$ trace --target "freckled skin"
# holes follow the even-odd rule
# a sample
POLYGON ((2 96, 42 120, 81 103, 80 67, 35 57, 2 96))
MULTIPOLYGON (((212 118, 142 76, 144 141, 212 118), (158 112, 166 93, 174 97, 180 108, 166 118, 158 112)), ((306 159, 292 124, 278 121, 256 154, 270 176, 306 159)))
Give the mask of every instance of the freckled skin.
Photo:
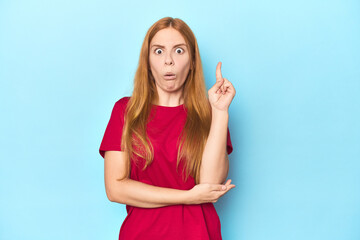
POLYGON ((170 95, 179 97, 183 90, 183 86, 190 69, 190 59, 189 50, 186 45, 174 46, 182 43, 186 44, 186 42, 182 35, 176 30, 170 27, 158 31, 153 38, 150 43, 149 57, 150 69, 155 80, 155 82, 159 96, 164 96, 164 98, 170 98, 170 95), (176 78, 172 80, 168 80, 164 79, 164 74, 167 72, 172 72, 176 74, 176 78), (163 47, 153 46, 155 44, 164 46, 163 47))

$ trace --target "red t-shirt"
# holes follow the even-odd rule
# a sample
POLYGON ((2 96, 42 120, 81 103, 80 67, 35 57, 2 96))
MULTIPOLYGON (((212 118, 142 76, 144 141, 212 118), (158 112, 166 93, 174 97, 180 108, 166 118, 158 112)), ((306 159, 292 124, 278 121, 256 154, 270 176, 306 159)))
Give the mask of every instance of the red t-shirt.
MULTIPOLYGON (((172 205, 156 208, 143 208, 126 205, 127 215, 120 229, 119 238, 121 240, 146 239, 151 240, 168 239, 177 240, 188 239, 193 240, 198 239, 215 240, 222 239, 221 234, 221 226, 220 221, 213 203, 205 203, 190 205, 184 204, 172 205)), ((183 181, 181 175, 184 165, 180 161, 177 173, 176 169, 178 144, 177 146, 177 140, 185 124, 187 113, 183 104, 175 107, 170 107, 153 105, 151 111, 151 118, 147 125, 147 134, 154 148, 154 161, 142 172, 143 163, 137 166, 131 160, 131 169, 130 178, 144 183, 156 186, 170 188, 185 190, 190 190, 196 185, 193 177, 189 176, 186 182, 183 181)), ((121 138, 124 121, 124 112, 130 97, 123 97, 115 103, 99 149, 101 155, 103 158, 106 150, 121 151, 121 138)), ((227 129, 227 151, 229 155, 232 152, 233 148, 231 143, 229 129, 227 129)))

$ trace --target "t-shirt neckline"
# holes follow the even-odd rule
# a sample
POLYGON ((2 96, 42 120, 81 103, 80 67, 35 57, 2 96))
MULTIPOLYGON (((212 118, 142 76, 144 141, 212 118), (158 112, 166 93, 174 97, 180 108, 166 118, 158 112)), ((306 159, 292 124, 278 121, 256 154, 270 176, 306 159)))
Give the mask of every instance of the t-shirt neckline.
POLYGON ((184 106, 184 104, 183 104, 176 106, 166 106, 151 104, 155 107, 160 108, 167 108, 172 109, 179 108, 184 106))
POLYGON ((184 104, 183 104, 176 106, 166 106, 156 105, 152 104, 152 108, 155 110, 161 111, 161 112, 165 111, 166 112, 171 111, 169 112, 177 111, 175 112, 185 110, 184 104))

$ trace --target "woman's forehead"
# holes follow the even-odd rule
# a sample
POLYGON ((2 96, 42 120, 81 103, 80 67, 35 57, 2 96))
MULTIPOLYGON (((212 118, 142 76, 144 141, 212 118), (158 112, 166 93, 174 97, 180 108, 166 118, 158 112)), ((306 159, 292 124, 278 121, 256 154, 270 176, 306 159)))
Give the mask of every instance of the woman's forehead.
MULTIPOLYGON (((167 45, 171 48, 180 47, 178 46, 187 47, 186 43, 177 43, 179 44, 175 44, 173 45, 171 44, 167 45)), ((156 47, 160 48, 164 48, 168 47, 160 44, 155 43, 151 45, 150 48, 156 47)))
POLYGON ((181 33, 176 30, 172 28, 166 28, 157 32, 150 42, 150 46, 156 45, 164 47, 166 46, 171 47, 173 47, 177 45, 182 44, 186 45, 186 42, 184 38, 181 34, 181 33))

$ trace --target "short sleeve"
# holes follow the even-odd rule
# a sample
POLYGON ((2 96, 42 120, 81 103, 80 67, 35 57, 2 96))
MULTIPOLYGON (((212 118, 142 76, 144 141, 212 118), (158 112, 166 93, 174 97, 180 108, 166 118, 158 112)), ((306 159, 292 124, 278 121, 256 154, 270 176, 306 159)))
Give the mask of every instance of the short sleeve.
POLYGON ((230 136, 230 132, 228 127, 227 129, 227 150, 228 156, 233 150, 233 148, 230 136))
POLYGON ((105 154, 105 151, 121 151, 121 140, 124 122, 124 116, 126 100, 125 98, 122 98, 115 103, 111 113, 111 115, 104 134, 99 150, 100 155, 104 158, 105 154))

